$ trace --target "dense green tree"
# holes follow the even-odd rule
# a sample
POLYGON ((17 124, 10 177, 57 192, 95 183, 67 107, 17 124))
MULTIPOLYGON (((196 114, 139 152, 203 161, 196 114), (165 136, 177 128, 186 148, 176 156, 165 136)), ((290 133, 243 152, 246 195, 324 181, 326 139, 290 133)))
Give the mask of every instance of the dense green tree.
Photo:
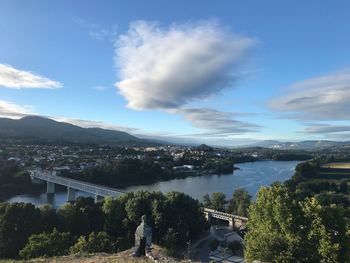
MULTIPOLYGON (((93 251, 91 247, 85 248, 86 244, 102 242, 107 235, 117 242, 114 249, 126 249, 134 243, 134 234, 143 214, 148 215, 148 224, 153 228, 153 241, 163 246, 168 241, 166 237, 169 229, 173 229, 174 236, 173 249, 180 251, 184 249, 187 241, 196 239, 207 227, 205 219, 198 201, 185 194, 177 192, 172 192, 165 195, 159 192, 139 192, 127 193, 115 198, 106 198, 104 202, 95 204, 91 198, 79 198, 74 202, 67 203, 56 212, 49 206, 38 208, 28 204, 0 204, 0 257, 17 257, 19 252, 26 244, 29 236, 33 235, 29 243, 20 255, 27 258, 39 255, 47 256, 61 250, 56 246, 56 241, 66 236, 52 229, 56 228, 62 232, 69 232, 73 238, 83 235, 87 236, 93 232, 97 233, 103 231, 107 233, 99 234, 94 234, 87 238, 80 238, 75 251, 93 251), (51 251, 47 248, 51 243, 53 247, 51 251), (42 240, 43 244, 39 244, 42 240)), ((101 246, 96 248, 100 250, 101 246)))
POLYGON ((203 195, 203 199, 202 203, 204 207, 209 208, 220 211, 223 211, 224 213, 226 204, 227 203, 225 194, 221 192, 214 192, 211 197, 206 193, 207 194, 203 195))
POLYGON ((41 217, 40 210, 33 205, 32 204, 16 203, 11 204, 7 203, 1 203, 0 206, 0 257, 17 257, 19 250, 23 248, 26 243, 29 236, 35 233, 40 232, 42 227, 41 222, 41 217))
POLYGON ((307 198, 300 204, 305 218, 306 218, 306 228, 309 229, 308 238, 308 242, 310 242, 313 249, 317 249, 319 260, 319 262, 350 262, 350 247, 349 249, 350 238, 347 234, 347 229, 349 222, 345 215, 346 210, 343 207, 333 204, 329 206, 322 206, 316 198, 307 198))
POLYGON ((209 194, 207 193, 205 193, 202 198, 202 202, 203 206, 207 208, 211 208, 212 206, 211 200, 209 194))
POLYGON ((45 232, 51 232, 56 226, 56 228, 59 227, 59 222, 57 214, 55 209, 50 205, 45 205, 39 208, 41 213, 42 231, 45 232))
POLYGON ((179 232, 178 234, 173 228, 169 228, 165 236, 164 241, 165 248, 167 249, 167 252, 169 256, 179 256, 179 253, 178 253, 180 249, 178 239, 179 232))
POLYGON ((242 188, 239 188, 234 191, 231 201, 230 199, 227 211, 230 213, 242 216, 248 216, 248 208, 251 202, 251 197, 248 192, 248 191, 242 188))
MULTIPOLYGON (((187 241, 193 240, 206 229, 207 225, 199 203, 198 201, 183 193, 175 192, 170 192, 165 195, 164 212, 164 216, 162 229, 167 229, 172 228, 175 234, 177 232, 176 239, 176 243, 178 247, 184 247, 187 241)), ((162 233, 163 238, 166 233, 162 233)))
POLYGON ((58 214, 60 222, 62 227, 62 231, 66 231, 71 233, 74 235, 86 235, 94 231, 101 231, 103 227, 103 216, 101 208, 99 204, 95 204, 93 198, 86 198, 78 197, 75 202, 71 203, 67 203, 58 210, 58 214))
POLYGON ((292 262, 295 251, 295 247, 297 247, 299 242, 298 237, 294 234, 296 231, 294 223, 296 210, 295 205, 289 195, 287 189, 280 185, 276 185, 274 186, 260 189, 256 198, 256 202, 251 205, 249 211, 249 222, 248 224, 249 230, 245 237, 246 245, 245 256, 249 262, 255 260, 279 262, 278 260, 286 262, 292 262))
POLYGON ((249 215, 248 232, 245 237, 245 256, 248 261, 258 260, 272 262, 348 262, 349 249, 348 244, 349 240, 346 236, 346 223, 344 217, 344 210, 339 207, 322 207, 316 198, 307 198, 300 202, 296 201, 290 193, 287 188, 279 184, 275 184, 270 187, 261 188, 257 196, 256 202, 251 205, 249 209, 249 215))
POLYGON ((19 253, 20 257, 27 259, 39 257, 46 257, 59 256, 67 254, 70 246, 72 245, 72 241, 69 233, 61 233, 54 229, 52 233, 47 233, 35 234, 30 236, 27 243, 23 249, 19 253))
POLYGON ((211 208, 220 211, 225 211, 226 199, 226 195, 220 192, 215 192, 212 194, 211 201, 211 208))
POLYGON ((67 232, 70 231, 74 235, 88 234, 89 233, 89 229, 87 219, 84 215, 84 213, 72 203, 67 203, 61 207, 57 212, 62 226, 62 230, 67 232))
POLYGON ((14 162, 10 161, 0 162, 0 198, 6 199, 11 196, 18 194, 25 193, 36 188, 31 184, 31 180, 29 175, 27 171, 25 171, 14 162))
POLYGON ((102 209, 105 221, 104 229, 108 234, 113 236, 116 237, 121 237, 126 235, 127 230, 123 223, 123 222, 127 215, 125 209, 125 204, 127 200, 125 197, 130 195, 127 193, 119 197, 113 199, 112 197, 105 198, 103 204, 102 209))

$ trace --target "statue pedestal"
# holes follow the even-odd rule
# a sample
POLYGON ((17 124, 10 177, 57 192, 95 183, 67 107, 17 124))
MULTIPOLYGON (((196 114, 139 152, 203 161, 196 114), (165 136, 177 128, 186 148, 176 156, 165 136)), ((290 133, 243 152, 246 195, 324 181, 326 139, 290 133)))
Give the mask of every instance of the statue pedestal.
POLYGON ((132 255, 135 257, 146 256, 152 258, 153 258, 151 251, 152 235, 152 231, 151 227, 147 225, 146 219, 146 215, 142 216, 142 222, 137 228, 135 232, 135 250, 132 255))

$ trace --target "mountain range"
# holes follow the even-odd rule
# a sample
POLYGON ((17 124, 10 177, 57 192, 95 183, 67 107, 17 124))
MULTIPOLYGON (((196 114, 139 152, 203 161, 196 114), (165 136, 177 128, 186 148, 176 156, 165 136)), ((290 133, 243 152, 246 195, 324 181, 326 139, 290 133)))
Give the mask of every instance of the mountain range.
POLYGON ((0 118, 0 137, 7 138, 14 138, 29 139, 42 140, 52 142, 56 141, 74 143, 95 144, 116 146, 120 144, 140 144, 145 143, 148 141, 136 137, 125 132, 114 130, 110 130, 98 128, 84 128, 68 123, 55 121, 51 119, 37 116, 27 116, 20 119, 0 118))
MULTIPOLYGON (((98 128, 84 128, 68 123, 55 121, 51 119, 38 116, 27 116, 20 119, 0 118, 0 138, 17 138, 31 140, 40 140, 50 142, 55 142, 78 143, 116 146, 125 145, 169 144, 169 142, 153 139, 145 139, 137 137, 121 131, 98 128)), ((283 142, 275 140, 266 140, 247 145, 245 147, 261 147, 279 150, 310 150, 323 149, 337 147, 350 147, 350 141, 341 142, 325 140, 311 140, 296 142, 283 142)))
POLYGON ((341 142, 337 141, 321 140, 309 140, 297 142, 282 142, 274 140, 266 140, 264 141, 260 141, 249 145, 249 147, 261 147, 274 149, 285 150, 310 150, 323 149, 337 147, 350 147, 350 141, 345 141, 341 142))

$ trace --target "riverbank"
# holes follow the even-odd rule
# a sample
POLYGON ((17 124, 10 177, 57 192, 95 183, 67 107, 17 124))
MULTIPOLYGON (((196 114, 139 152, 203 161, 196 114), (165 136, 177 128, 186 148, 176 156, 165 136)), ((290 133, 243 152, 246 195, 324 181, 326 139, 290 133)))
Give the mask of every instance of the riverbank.
MULTIPOLYGON (((160 191, 164 193, 174 191, 183 192, 198 200, 202 200, 203 195, 207 193, 211 195, 214 192, 223 192, 227 197, 231 197, 234 190, 238 188, 244 188, 254 197, 261 186, 267 186, 276 181, 284 181, 290 179, 294 174, 294 170, 299 161, 260 161, 258 162, 250 162, 237 165, 240 169, 230 174, 224 175, 204 175, 193 177, 174 179, 167 181, 156 182, 151 184, 140 184, 126 187, 121 189, 127 192, 142 190, 153 191, 160 191)), ((24 196, 20 195, 14 196, 7 201, 12 202, 30 202, 36 205, 50 204, 55 207, 59 207, 66 202, 66 191, 58 192, 51 196, 47 196, 45 190, 41 195, 37 196, 29 195, 24 196)), ((75 196, 92 196, 85 193, 78 191, 75 196)))

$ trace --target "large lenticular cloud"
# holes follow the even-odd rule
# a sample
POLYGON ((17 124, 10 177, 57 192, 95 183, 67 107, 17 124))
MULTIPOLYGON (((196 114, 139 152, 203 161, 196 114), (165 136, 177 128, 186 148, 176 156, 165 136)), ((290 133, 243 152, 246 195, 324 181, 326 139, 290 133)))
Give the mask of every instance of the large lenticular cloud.
POLYGON ((128 102, 128 107, 139 110, 148 109, 171 109, 178 108, 194 100, 203 98, 217 92, 230 85, 235 79, 239 78, 241 73, 239 67, 255 43, 254 39, 239 36, 213 22, 206 22, 191 24, 175 24, 165 28, 156 23, 142 21, 131 23, 127 33, 120 35, 116 43, 115 56, 115 62, 120 78, 116 85, 120 92, 128 102))

